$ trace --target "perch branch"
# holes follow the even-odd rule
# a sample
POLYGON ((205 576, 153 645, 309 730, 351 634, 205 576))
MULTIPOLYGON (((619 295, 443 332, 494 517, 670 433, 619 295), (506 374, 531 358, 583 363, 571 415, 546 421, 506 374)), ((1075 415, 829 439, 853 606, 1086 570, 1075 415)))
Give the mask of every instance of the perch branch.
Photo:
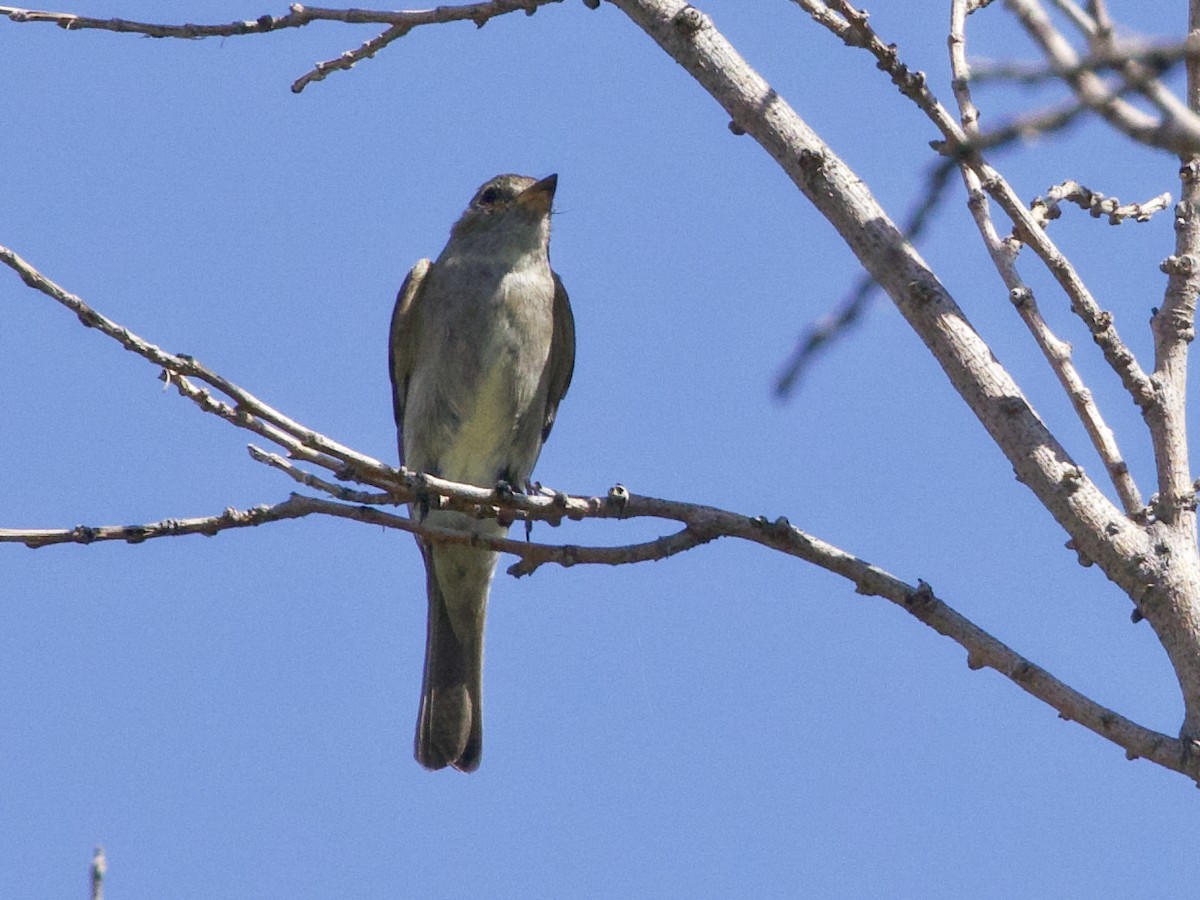
MULTIPOLYGON (((685 528, 651 541, 619 547, 556 546, 436 528, 363 505, 352 505, 294 494, 282 503, 240 511, 230 509, 209 518, 173 520, 136 526, 101 526, 56 530, 0 530, 0 542, 20 542, 31 546, 116 540, 132 542, 183 534, 213 534, 223 531, 319 513, 406 531, 434 540, 486 548, 519 556, 519 561, 508 569, 515 576, 528 575, 547 562, 566 567, 583 564, 621 565, 664 559, 721 537, 739 538, 797 557, 851 581, 860 594, 883 597, 965 649, 970 669, 992 668, 1056 710, 1062 718, 1076 722, 1123 748, 1130 760, 1141 756, 1200 782, 1200 770, 1179 741, 1136 724, 1079 693, 1022 656, 950 607, 922 580, 914 586, 791 525, 786 519, 753 518, 712 507, 635 495, 617 487, 605 497, 525 497, 525 501, 571 508, 584 517, 625 519, 647 517, 679 521, 685 528)), ((518 494, 495 499, 499 507, 519 503, 518 494)), ((470 494, 481 489, 455 484, 453 490, 470 494)))

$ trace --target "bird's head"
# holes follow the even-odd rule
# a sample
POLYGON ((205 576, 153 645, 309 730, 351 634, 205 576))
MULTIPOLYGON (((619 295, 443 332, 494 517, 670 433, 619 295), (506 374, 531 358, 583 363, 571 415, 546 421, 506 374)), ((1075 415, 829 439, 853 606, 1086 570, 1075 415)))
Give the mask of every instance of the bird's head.
POLYGON ((517 174, 503 174, 490 179, 478 189, 464 213, 452 228, 450 246, 454 244, 459 251, 480 252, 495 252, 506 250, 516 253, 545 252, 549 241, 551 208, 557 184, 557 174, 539 180, 517 174))

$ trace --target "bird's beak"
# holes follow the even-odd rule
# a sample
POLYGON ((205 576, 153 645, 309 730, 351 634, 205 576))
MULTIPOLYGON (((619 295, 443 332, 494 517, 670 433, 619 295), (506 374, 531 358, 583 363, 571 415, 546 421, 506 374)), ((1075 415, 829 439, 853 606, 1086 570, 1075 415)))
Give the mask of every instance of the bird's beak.
POLYGON ((550 212, 551 207, 557 184, 557 175, 553 174, 536 182, 521 193, 517 198, 517 203, 539 215, 544 215, 550 212))

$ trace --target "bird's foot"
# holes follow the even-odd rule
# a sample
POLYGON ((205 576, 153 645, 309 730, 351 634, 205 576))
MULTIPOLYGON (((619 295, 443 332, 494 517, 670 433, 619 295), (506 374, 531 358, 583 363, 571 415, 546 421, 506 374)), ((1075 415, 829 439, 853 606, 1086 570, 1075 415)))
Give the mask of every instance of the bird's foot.
MULTIPOLYGON (((506 501, 513 499, 516 493, 511 482, 505 478, 498 479, 494 488, 494 493, 499 499, 506 501)), ((511 526, 516 519, 516 511, 509 509, 497 509, 497 519, 500 524, 506 527, 511 526)))

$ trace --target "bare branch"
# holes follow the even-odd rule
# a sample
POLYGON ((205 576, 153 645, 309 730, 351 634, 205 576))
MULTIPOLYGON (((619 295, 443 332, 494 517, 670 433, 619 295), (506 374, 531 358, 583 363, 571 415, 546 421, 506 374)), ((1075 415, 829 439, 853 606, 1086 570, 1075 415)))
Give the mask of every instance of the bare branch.
POLYGON ((349 8, 321 8, 292 3, 288 14, 278 17, 265 15, 255 19, 222 24, 157 24, 115 19, 104 19, 0 5, 0 15, 18 23, 39 22, 53 23, 66 30, 98 29, 121 33, 133 33, 156 38, 200 39, 210 37, 229 37, 265 33, 282 29, 302 27, 316 21, 331 21, 349 24, 373 24, 412 29, 419 26, 467 20, 481 27, 493 17, 519 11, 530 14, 538 7, 563 0, 485 0, 479 2, 410 11, 392 11, 349 8))
MULTIPOLYGON (((177 374, 172 369, 163 369, 160 377, 170 386, 174 386, 179 394, 195 403, 202 411, 219 417, 238 427, 244 428, 285 448, 291 457, 303 460, 339 474, 347 474, 347 463, 345 458, 332 456, 313 449, 287 431, 283 430, 251 413, 249 409, 256 409, 259 402, 254 397, 252 406, 239 408, 216 397, 208 390, 196 386, 187 378, 177 374)), ((355 477, 370 482, 369 472, 386 468, 382 462, 364 457, 356 460, 352 467, 355 477)), ((306 433, 312 434, 315 440, 325 442, 329 440, 306 429, 306 433)))
POLYGON ((373 57, 392 42, 404 36, 417 26, 469 19, 480 28, 493 17, 522 9, 528 15, 533 15, 539 6, 562 0, 493 0, 487 3, 476 3, 463 6, 443 6, 434 10, 387 14, 356 10, 321 10, 327 13, 365 13, 390 17, 376 20, 392 22, 391 26, 381 34, 367 41, 356 49, 347 51, 335 58, 318 63, 308 72, 293 83, 290 90, 300 93, 308 84, 323 80, 331 72, 350 69, 359 61, 373 57))
POLYGON ((365 42, 355 50, 346 51, 336 58, 317 63, 310 71, 293 82, 290 89, 295 93, 300 93, 310 83, 323 80, 330 72, 350 69, 359 61, 372 57, 389 44, 407 34, 410 28, 403 26, 393 26, 381 34, 365 42))
MULTIPOLYGON (((544 500, 585 511, 587 517, 628 519, 648 516, 684 522, 684 529, 651 541, 619 547, 553 546, 433 527, 368 507, 296 495, 272 507, 262 506, 243 511, 228 509, 216 516, 198 519, 169 520, 145 525, 80 527, 64 530, 0 531, 0 542, 22 542, 29 546, 119 540, 137 543, 152 538, 194 533, 210 535, 229 528, 247 527, 320 513, 407 531, 434 540, 474 546, 514 554, 521 559, 508 570, 514 576, 528 575, 545 563, 572 566, 586 564, 620 565, 663 559, 721 537, 740 538, 805 560, 853 582, 858 593, 883 597, 966 649, 971 669, 992 668, 1059 712, 1062 718, 1074 721, 1125 749, 1128 758, 1144 757, 1200 781, 1200 771, 1184 751, 1182 742, 1136 724, 1082 695, 1023 657, 945 604, 924 581, 911 586, 881 569, 799 530, 782 518, 771 522, 705 506, 634 495, 616 488, 605 498, 524 498, 531 501, 544 500)), ((465 491, 479 490, 459 485, 465 491)))
POLYGON ((876 59, 878 68, 890 75, 905 96, 913 100, 946 137, 940 151, 975 171, 984 190, 993 197, 1020 231, 1021 238, 1042 260, 1069 298, 1072 310, 1082 319, 1108 362, 1144 414, 1157 401, 1150 381, 1115 329, 1113 315, 1101 309, 1071 263, 1034 219, 1024 203, 1000 173, 986 161, 969 135, 931 93, 922 73, 910 71, 900 59, 896 45, 884 43, 869 26, 865 14, 857 13, 842 0, 844 18, 833 14, 822 0, 792 0, 849 45, 867 49, 876 59))
POLYGON ((294 454, 331 469, 347 468, 366 473, 387 469, 381 462, 358 453, 285 416, 248 392, 209 369, 191 356, 172 354, 150 343, 99 313, 79 298, 47 278, 9 248, 0 246, 0 262, 14 270, 26 284, 74 312, 83 324, 115 340, 125 348, 172 374, 167 379, 182 394, 195 402, 203 409, 281 445, 294 454), (224 394, 232 403, 216 400, 209 393, 192 385, 188 378, 194 378, 224 394))
MULTIPOLYGON (((356 490, 341 484, 334 484, 301 469, 277 454, 267 452, 252 444, 247 447, 252 459, 284 473, 298 483, 315 490, 322 491, 340 502, 371 505, 403 502, 407 501, 396 499, 395 491, 381 492, 368 492, 356 490)), ((408 470, 402 468, 397 472, 402 480, 407 476, 408 470)))
POLYGON ((1053 106, 1017 116, 990 131, 983 132, 978 139, 977 149, 1000 148, 1018 139, 1029 140, 1060 130, 1077 121, 1088 108, 1080 100, 1073 101, 1053 106))
POLYGON ((304 516, 313 512, 294 502, 295 496, 290 500, 273 506, 260 505, 247 510, 229 508, 214 516, 163 520, 147 524, 87 526, 79 525, 69 529, 28 529, 6 528, 0 529, 0 543, 20 543, 34 549, 52 545, 72 543, 85 545, 104 541, 123 541, 134 545, 155 538, 195 534, 210 536, 231 528, 251 527, 268 522, 304 516))
POLYGON ((349 24, 376 24, 389 26, 386 31, 357 48, 316 66, 293 83, 291 90, 298 93, 311 82, 323 80, 330 72, 352 68, 355 63, 371 57, 392 42, 420 26, 470 20, 480 27, 494 17, 520 11, 531 15, 541 6, 563 0, 487 0, 480 2, 408 11, 390 11, 347 8, 343 9, 310 7, 297 3, 291 5, 288 14, 278 17, 265 15, 255 19, 222 24, 158 24, 115 19, 102 19, 0 5, 0 14, 17 23, 50 22, 66 30, 96 29, 122 33, 132 33, 157 38, 199 39, 209 37, 230 37, 265 33, 290 28, 302 27, 316 21, 331 21, 349 24))
POLYGON ((868 14, 856 9, 845 0, 833 0, 837 13, 823 0, 791 0, 818 23, 837 36, 848 46, 863 48, 875 56, 880 70, 886 72, 902 94, 916 104, 945 136, 955 135, 965 143, 965 138, 954 119, 927 87, 925 73, 911 70, 900 61, 896 46, 883 43, 868 25, 868 14))
POLYGON ((1118 447, 1114 433, 1104 420, 1089 390, 1073 364, 1071 345, 1056 336, 1045 321, 1037 305, 1033 291, 1026 285, 1016 269, 1016 256, 1020 245, 1014 241, 1001 239, 996 231, 987 208, 987 199, 974 173, 968 170, 965 174, 968 184, 969 196, 968 205, 984 238, 985 244, 1001 277, 1009 291, 1009 297, 1053 370, 1085 428, 1121 500, 1126 514, 1132 518, 1142 519, 1145 513, 1141 495, 1118 447))
MULTIPOLYGON (((1059 69, 1080 98, 1117 129, 1138 142, 1180 153, 1188 153, 1200 149, 1200 118, 1183 104, 1154 77, 1155 73, 1144 65, 1131 61, 1120 65, 1122 76, 1162 112, 1162 118, 1157 120, 1126 102, 1115 98, 1099 76, 1088 70, 1077 70, 1080 60, 1075 50, 1053 24, 1038 0, 1006 0, 1006 4, 1033 39, 1040 45, 1052 66, 1059 69)), ((1087 17, 1077 24, 1094 35, 1095 26, 1087 17)))
MULTIPOLYGON (((1091 392, 1086 386, 1073 363, 1070 345, 1055 336, 1041 314, 1032 291, 1017 272, 1016 259, 1021 245, 1015 240, 1002 240, 996 231, 978 172, 965 164, 961 169, 968 195, 968 205, 997 271, 1000 275, 1017 310, 1068 396, 1104 466, 1128 516, 1134 518, 1144 515, 1142 498, 1116 442, 1114 434, 1103 418, 1091 392)), ((966 23, 969 12, 967 0, 952 0, 951 27, 949 45, 954 92, 960 108, 964 130, 969 139, 978 139, 978 111, 972 101, 966 57, 966 23)))
MULTIPOLYGON (((1134 596, 1142 596, 1150 571, 1151 552, 1144 532, 1115 506, 1078 467, 1051 433, 914 248, 904 238, 861 180, 800 118, 784 99, 743 59, 705 15, 681 0, 612 0, 722 104, 729 117, 764 148, 837 231, 873 277, 882 285, 1014 468, 1019 480, 1026 484, 1070 534, 1083 555, 1134 596)), ((961 128, 929 93, 922 76, 901 66, 895 48, 880 44, 870 50, 907 96, 913 95, 954 138, 966 142, 961 128)), ((859 25, 848 38, 871 41, 859 25)), ((1020 201, 1018 211, 1044 236, 1020 201)), ((797 0, 803 5, 814 6, 817 0, 797 0)))
POLYGON ((1072 66, 1060 66, 1042 63, 1020 63, 974 59, 970 65, 970 77, 973 82, 1006 81, 1024 84, 1037 84, 1074 78, 1088 72, 1095 73, 1108 69, 1120 69, 1132 62, 1144 65, 1157 76, 1162 74, 1178 63, 1200 53, 1200 48, 1194 42, 1186 41, 1181 43, 1153 45, 1114 46, 1079 59, 1072 66))
MULTIPOLYGON (((1194 545, 1195 507, 1187 444, 1186 417, 1186 382, 1188 347, 1195 334, 1196 299, 1200 286, 1200 219, 1197 215, 1197 206, 1200 202, 1200 156, 1193 154, 1183 159, 1179 172, 1181 183, 1181 202, 1176 206, 1174 219, 1176 238, 1174 253, 1163 262, 1161 268, 1168 276, 1162 307, 1151 320, 1155 344, 1155 373, 1162 401, 1152 428, 1158 472, 1160 515, 1165 522, 1173 522, 1178 518, 1189 524, 1194 545)), ((1189 106, 1200 109, 1200 61, 1190 59, 1187 64, 1189 106)), ((1191 7, 1193 17, 1200 15, 1194 2, 1191 7)), ((1193 34, 1200 24, 1192 22, 1193 34)))
POLYGON ((1106 42, 1111 40, 1114 30, 1112 20, 1107 10, 1106 0, 1089 0, 1089 5, 1092 17, 1096 23, 1097 35, 1100 40, 1106 42))
POLYGON ((306 25, 316 17, 302 18, 294 12, 282 17, 262 16, 257 19, 234 22, 223 25, 203 25, 187 24, 177 25, 146 23, 119 19, 100 19, 70 14, 7 6, 0 6, 0 15, 18 23, 42 22, 55 24, 65 30, 97 29, 121 33, 132 33, 157 38, 198 39, 208 37, 227 37, 268 32, 277 29, 306 25))
MULTIPOLYGON (((852 291, 828 313, 810 324, 801 332, 794 350, 781 367, 772 390, 778 399, 786 399, 794 393, 813 363, 821 353, 849 332, 867 310, 878 286, 874 279, 864 273, 858 279, 852 291)), ((991 130, 981 133, 972 146, 979 148, 999 148, 1019 140, 1029 139, 1067 127, 1088 109, 1082 102, 1073 101, 1015 117, 991 130)), ((933 214, 942 205, 950 174, 958 167, 953 159, 943 158, 928 167, 918 203, 909 214, 903 228, 906 239, 914 242, 921 237, 933 214)))
POLYGON ((1060 10, 1072 23, 1077 29, 1090 36, 1095 33, 1095 24, 1091 16, 1073 0, 1051 0, 1052 4, 1060 10))

